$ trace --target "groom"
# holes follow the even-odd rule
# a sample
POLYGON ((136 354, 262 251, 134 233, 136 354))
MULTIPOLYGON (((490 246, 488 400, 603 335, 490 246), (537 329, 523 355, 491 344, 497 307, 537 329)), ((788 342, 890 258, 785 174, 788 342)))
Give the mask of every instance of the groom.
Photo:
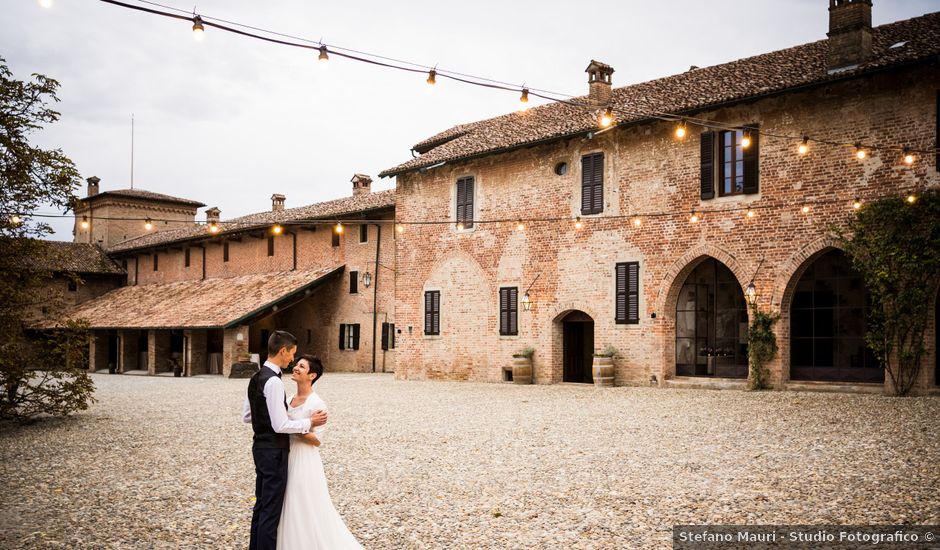
POLYGON ((252 450, 256 474, 255 504, 253 509, 249 550, 276 550, 278 529, 286 486, 288 469, 289 433, 305 433, 327 422, 327 412, 316 410, 310 419, 292 420, 288 418, 286 395, 280 373, 294 360, 297 340, 290 332, 277 330, 268 339, 268 358, 260 370, 250 379, 243 411, 243 422, 252 424, 254 434, 252 450))

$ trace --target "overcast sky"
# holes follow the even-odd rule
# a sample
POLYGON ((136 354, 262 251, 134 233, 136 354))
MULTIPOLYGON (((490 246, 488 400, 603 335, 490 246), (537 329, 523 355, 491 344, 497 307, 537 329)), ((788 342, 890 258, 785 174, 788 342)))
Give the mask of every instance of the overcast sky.
MULTIPOLYGON (((59 80, 62 120, 33 138, 42 146, 61 148, 75 162, 83 178, 100 176, 102 191, 130 187, 131 113, 136 121, 134 184, 138 188, 194 199, 221 208, 223 219, 269 209, 271 193, 286 194, 288 208, 350 195, 352 173, 376 174, 411 158, 411 145, 451 126, 507 113, 518 106, 518 94, 475 87, 441 79, 430 93, 424 75, 404 73, 333 57, 326 70, 318 66, 315 52, 268 44, 208 28, 203 41, 195 42, 188 22, 153 16, 92 0, 53 0, 51 9, 40 8, 38 0, 1 0, 0 53, 18 79, 38 72, 59 80)), ((828 24, 828 0, 683 0, 654 2, 639 0, 562 2, 553 0, 448 2, 440 1, 203 0, 195 6, 198 13, 391 57, 573 95, 587 94, 585 67, 592 58, 613 65, 615 87, 686 71, 690 65, 708 66, 825 38, 828 24)), ((876 0, 873 10, 875 26, 940 10, 940 0, 876 0)), ((56 240, 71 240, 72 220, 53 220, 56 240)), ((162 0, 164 4, 192 11, 192 1, 162 0)), ((394 179, 373 182, 374 190, 393 188, 394 179)))

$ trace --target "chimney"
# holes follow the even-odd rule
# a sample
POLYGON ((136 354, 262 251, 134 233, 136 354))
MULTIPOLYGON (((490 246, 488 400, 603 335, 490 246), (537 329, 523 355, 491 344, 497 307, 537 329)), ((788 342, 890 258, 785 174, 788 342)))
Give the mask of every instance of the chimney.
POLYGON ((205 210, 206 219, 206 223, 209 224, 216 223, 217 225, 220 221, 220 216, 221 210, 217 207, 213 207, 205 210))
POLYGON ((612 67, 608 65, 592 59, 585 71, 589 74, 589 99, 596 104, 603 105, 609 103, 611 96, 612 79, 611 76, 614 71, 612 67))
POLYGON ((99 194, 99 186, 100 178, 94 176, 87 178, 88 187, 87 190, 87 196, 90 197, 99 194))
POLYGON ((371 185, 372 179, 369 175, 361 174, 354 174, 351 180, 353 184, 353 196, 357 196, 370 193, 371 191, 371 185))
POLYGON ((272 211, 274 212, 283 211, 285 207, 285 203, 286 197, 281 194, 273 194, 271 198, 272 204, 272 211))
POLYGON ((830 73, 839 69, 848 68, 864 63, 870 58, 872 50, 872 20, 871 16, 872 0, 830 0, 828 43, 829 49, 827 67, 830 73))

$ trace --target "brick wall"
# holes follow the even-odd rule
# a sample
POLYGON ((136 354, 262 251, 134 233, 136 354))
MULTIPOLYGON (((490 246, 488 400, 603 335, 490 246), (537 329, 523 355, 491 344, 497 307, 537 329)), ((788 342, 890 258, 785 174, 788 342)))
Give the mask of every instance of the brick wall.
MULTIPOLYGON (((571 221, 529 223, 522 233, 512 223, 482 224, 459 233, 452 225, 411 225, 398 237, 396 311, 399 326, 406 329, 399 341, 397 377, 498 380, 500 368, 510 365, 512 352, 528 345, 535 347, 535 381, 541 383, 561 381, 561 316, 578 309, 595 319, 595 348, 613 345, 621 351, 616 363, 616 384, 644 384, 654 374, 660 380, 675 373, 675 307, 680 287, 695 265, 707 256, 717 258, 735 274, 743 289, 754 276, 761 308, 783 310, 777 333, 781 351, 771 368, 776 383, 786 379, 789 353, 788 297, 801 266, 834 244, 827 228, 847 221, 855 196, 865 201, 940 185, 933 155, 920 157, 913 167, 904 166, 898 153, 873 152, 863 163, 854 157, 852 148, 817 145, 803 158, 796 154, 797 142, 764 138, 760 144, 760 194, 701 200, 699 194, 699 133, 694 131, 681 143, 673 139, 673 124, 663 122, 612 130, 590 140, 572 139, 398 176, 398 218, 407 221, 454 220, 454 185, 459 176, 475 176, 477 219, 560 217, 571 221), (605 214, 583 217, 586 227, 576 231, 572 220, 580 214, 580 156, 597 151, 605 152, 605 214), (614 264, 625 260, 640 263, 640 324, 614 324, 614 264), (519 313, 519 337, 501 337, 498 333, 498 287, 519 286, 519 297, 532 282, 533 310, 519 313), (441 336, 423 336, 423 291, 441 290, 441 336), (705 214, 699 223, 689 223, 692 211, 754 205, 758 216, 748 219, 742 212, 705 214), (666 211, 669 215, 643 218, 641 227, 608 216, 639 214, 666 211), (808 215, 800 212, 804 201, 839 199, 835 204, 815 206, 808 215), (568 174, 559 177, 552 169, 559 162, 568 162, 568 174)), ((929 148, 936 143, 936 91, 940 86, 940 74, 927 68, 852 81, 701 113, 701 117, 739 126, 759 121, 763 132, 929 148)))
POLYGON ((76 209, 73 232, 74 242, 99 243, 106 248, 128 239, 147 233, 143 220, 149 217, 153 220, 153 231, 176 229, 193 226, 197 208, 171 204, 163 204, 156 201, 146 201, 112 197, 108 197, 91 208, 83 207, 76 209), (84 216, 90 224, 87 230, 80 226, 84 216))

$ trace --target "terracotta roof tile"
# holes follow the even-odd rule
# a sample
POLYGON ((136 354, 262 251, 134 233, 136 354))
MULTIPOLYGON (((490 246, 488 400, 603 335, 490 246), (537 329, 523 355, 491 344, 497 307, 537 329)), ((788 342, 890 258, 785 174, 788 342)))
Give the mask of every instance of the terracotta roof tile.
POLYGON ((164 329, 169 328, 221 328, 275 304, 285 298, 310 286, 326 277, 342 270, 344 265, 314 270, 254 274, 235 277, 122 287, 77 306, 67 313, 70 318, 87 320, 92 328, 164 329))
POLYGON ((118 264, 111 260, 100 246, 94 244, 57 241, 41 241, 50 247, 49 254, 30 259, 30 267, 38 269, 59 272, 73 272, 79 274, 94 274, 123 275, 125 272, 118 264))
MULTIPOLYGON (((861 74, 878 69, 932 58, 940 54, 940 12, 876 27, 873 31, 873 55, 870 61, 857 67, 830 74, 827 65, 829 41, 823 40, 706 68, 699 68, 668 77, 614 89, 610 105, 619 112, 633 112, 637 115, 619 118, 619 124, 650 119, 645 113, 683 113, 822 82, 861 74), (901 42, 907 42, 902 47, 890 47, 901 42)), ((512 113, 486 120, 459 125, 416 144, 413 149, 424 154, 380 173, 379 177, 388 177, 447 161, 461 160, 595 130, 600 106, 595 109, 561 103, 553 103, 532 108, 525 113, 512 113)), ((589 106, 588 98, 584 96, 571 100, 589 106)))
POLYGON ((106 191, 84 198, 83 201, 96 200, 100 197, 116 196, 119 197, 133 198, 181 204, 199 208, 207 205, 197 201, 139 189, 120 189, 106 191))
MULTIPOLYGON (((303 220, 330 219, 359 212, 378 210, 394 207, 395 201, 394 190, 389 190, 362 194, 345 198, 277 211, 260 212, 219 222, 220 232, 215 235, 231 234, 255 229, 277 223, 284 223, 303 220)), ((206 226, 202 224, 180 229, 159 231, 139 236, 116 244, 108 250, 112 253, 129 251, 167 245, 171 243, 204 238, 208 235, 206 226)))

